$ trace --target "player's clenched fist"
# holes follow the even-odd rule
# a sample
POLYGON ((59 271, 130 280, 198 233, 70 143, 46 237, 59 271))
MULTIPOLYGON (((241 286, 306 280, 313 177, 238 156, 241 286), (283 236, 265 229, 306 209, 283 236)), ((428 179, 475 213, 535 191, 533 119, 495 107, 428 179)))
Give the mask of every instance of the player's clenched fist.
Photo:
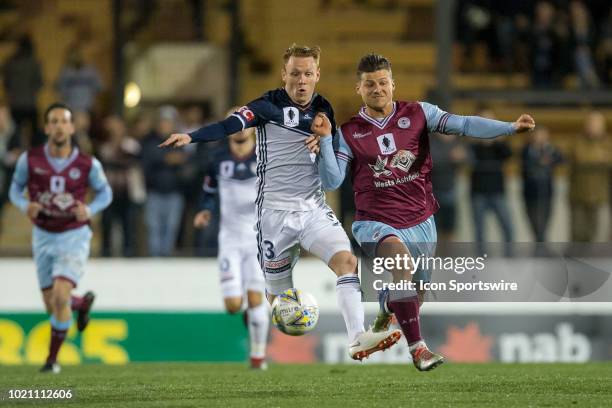
POLYGON ((35 219, 39 216, 38 215, 42 209, 43 208, 41 204, 36 202, 31 202, 28 204, 27 211, 27 216, 31 219, 35 219))
POLYGON ((211 211, 207 210, 204 210, 199 212, 195 215, 194 222, 194 227, 197 228, 203 228, 208 226, 210 222, 211 218, 211 211))
POLYGON ((320 112, 315 116, 312 122, 311 129, 314 134, 320 137, 332 135, 332 126, 330 121, 324 113, 320 112))
POLYGON ((87 205, 79 201, 77 201, 75 206, 72 210, 73 213, 78 221, 81 222, 87 221, 90 217, 90 211, 87 205))
POLYGON ((517 133, 520 133, 533 130, 535 127, 535 122, 533 118, 529 115, 527 114, 522 114, 513 124, 514 128, 515 128, 517 133))
POLYGON ((158 147, 181 147, 189 144, 192 140, 191 136, 187 134, 180 133, 176 133, 167 138, 165 141, 158 145, 158 147))

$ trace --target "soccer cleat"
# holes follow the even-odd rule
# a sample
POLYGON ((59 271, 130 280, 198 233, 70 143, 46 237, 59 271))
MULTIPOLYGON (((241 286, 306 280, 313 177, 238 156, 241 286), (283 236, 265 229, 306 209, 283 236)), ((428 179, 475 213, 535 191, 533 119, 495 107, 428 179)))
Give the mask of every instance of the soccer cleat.
POLYGON ((380 309, 373 325, 372 330, 375 333, 387 331, 391 323, 393 314, 387 307, 387 302, 389 295, 388 289, 379 292, 378 296, 379 298, 379 305, 380 309))
POLYGON ((59 374, 61 371, 61 366, 57 363, 45 363, 41 369, 40 368, 40 373, 46 373, 59 374))
POLYGON ((93 303, 95 299, 95 294, 89 290, 83 297, 83 307, 78 310, 77 317, 77 328, 79 332, 82 332, 87 326, 89 322, 89 313, 91 309, 93 303))
POLYGON ((383 351, 389 348, 398 342, 401 337, 401 333, 400 330, 389 330, 382 332, 374 332, 371 327, 368 331, 360 333, 354 342, 349 345, 349 354, 352 359, 360 361, 377 351, 383 351))
POLYGON ((418 347, 413 351, 411 353, 413 360, 414 366, 420 371, 427 371, 431 370, 444 363, 444 357, 438 354, 432 352, 428 349, 426 345, 421 345, 423 346, 418 347))
POLYGON ((267 362, 266 362, 265 358, 250 357, 250 368, 256 370, 267 370, 268 368, 267 362))

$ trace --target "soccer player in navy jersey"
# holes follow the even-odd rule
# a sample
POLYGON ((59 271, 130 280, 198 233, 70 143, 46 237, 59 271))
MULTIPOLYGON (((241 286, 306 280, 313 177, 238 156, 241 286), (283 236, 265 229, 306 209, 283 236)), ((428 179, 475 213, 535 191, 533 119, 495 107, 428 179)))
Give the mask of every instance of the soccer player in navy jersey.
POLYGON ((257 237, 253 227, 256 223, 256 162, 254 128, 249 128, 229 136, 228 146, 224 146, 215 156, 213 163, 208 167, 203 185, 203 195, 199 211, 194 218, 194 226, 199 229, 209 225, 216 202, 215 197, 218 193, 220 210, 219 247, 218 259, 221 289, 226 310, 230 313, 239 313, 246 302, 246 319, 250 343, 250 364, 252 369, 266 369, 265 354, 270 317, 267 304, 264 300, 265 281, 257 257, 257 237))
POLYGON ((293 45, 284 54, 284 63, 281 75, 285 87, 270 91, 241 108, 227 119, 186 134, 172 134, 161 146, 183 146, 192 142, 202 142, 220 139, 247 128, 257 127, 257 222, 256 226, 260 263, 265 276, 267 296, 270 302, 283 291, 293 287, 292 271, 299 257, 300 246, 323 260, 336 275, 336 291, 339 306, 346 324, 349 341, 349 355, 354 359, 360 360, 377 351, 386 349, 397 342, 401 335, 400 330, 382 330, 376 333, 371 330, 364 330, 364 316, 356 258, 352 253, 349 239, 333 212, 326 203, 319 176, 317 158, 305 145, 305 141, 312 133, 312 123, 315 116, 322 111, 334 123, 333 109, 326 99, 314 92, 320 77, 319 64, 320 49, 293 45))
MULTIPOLYGON (((384 56, 369 54, 360 59, 357 71, 357 92, 365 104, 356 115, 337 129, 338 147, 335 151, 332 144, 333 124, 323 113, 318 115, 313 128, 314 135, 305 141, 311 151, 320 150, 319 170, 324 190, 339 188, 349 168, 354 190, 356 212, 352 231, 355 238, 366 251, 368 256, 384 257, 407 256, 433 256, 437 240, 434 215, 439 205, 433 195, 430 174, 432 167, 428 136, 429 132, 463 135, 483 139, 533 130, 535 123, 531 116, 523 114, 513 123, 504 122, 472 116, 453 115, 425 102, 406 102, 393 100, 394 83, 390 63, 384 56)), ((394 290, 380 293, 381 310, 374 325, 374 331, 387 329, 394 313, 408 343, 415 367, 421 371, 433 369, 444 361, 443 357, 429 351, 420 333, 419 312, 424 292, 394 290)), ((394 271, 394 281, 412 275, 412 282, 430 282, 431 270, 423 267, 415 271, 413 266, 407 270, 394 271)))
POLYGON ((49 106, 44 114, 45 130, 48 140, 45 145, 28 150, 19 157, 10 188, 10 201, 30 218, 33 224, 32 241, 33 256, 36 263, 39 283, 46 309, 50 316, 51 334, 49 353, 41 372, 59 373, 60 367, 57 363, 57 355, 72 323, 72 311, 77 311, 77 329, 82 332, 87 325, 94 296, 93 292, 87 292, 83 297, 71 296, 72 291, 78 284, 83 274, 86 261, 89 255, 91 237, 90 218, 108 206, 112 199, 112 192, 99 161, 81 152, 71 143, 74 132, 73 115, 69 107, 58 102, 49 106), (94 189, 95 197, 88 205, 84 203, 88 187, 94 189), (27 187, 28 199, 23 195, 27 187))

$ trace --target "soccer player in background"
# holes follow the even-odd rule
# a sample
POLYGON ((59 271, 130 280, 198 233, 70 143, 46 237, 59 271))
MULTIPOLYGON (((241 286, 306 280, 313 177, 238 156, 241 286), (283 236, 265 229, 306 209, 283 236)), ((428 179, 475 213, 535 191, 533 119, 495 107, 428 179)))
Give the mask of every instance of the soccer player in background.
POLYGON ((250 127, 257 127, 257 234, 259 258, 265 277, 269 302, 284 291, 293 287, 292 271, 299 257, 300 245, 326 263, 337 275, 336 286, 337 300, 346 325, 349 341, 349 356, 361 360, 376 351, 385 349, 396 343, 401 335, 398 330, 385 330, 376 333, 371 330, 364 331, 364 316, 356 258, 352 253, 349 239, 335 215, 326 203, 317 168, 316 155, 311 153, 303 143, 310 136, 313 118, 321 111, 334 123, 333 109, 326 99, 315 93, 315 87, 320 78, 319 63, 320 49, 293 45, 284 53, 284 63, 281 74, 285 87, 270 91, 240 109, 223 121, 201 128, 189 134, 172 134, 161 146, 183 146, 189 143, 217 140, 250 127))
MULTIPOLYGON (((202 201, 200 206, 201 210, 194 217, 194 227, 201 228, 208 226, 215 206, 215 194, 219 194, 220 209, 219 250, 218 257, 221 288, 226 310, 232 314, 242 311, 243 297, 246 290, 246 316, 250 342, 250 366, 255 369, 266 369, 265 352, 270 318, 267 304, 264 301, 265 280, 257 258, 257 239, 254 227, 256 220, 255 202, 257 193, 256 184, 256 162, 254 128, 249 128, 230 135, 228 145, 215 155, 215 160, 208 169, 204 180, 202 201)), ((239 108, 230 111, 231 114, 239 108)))
POLYGON ((70 295, 83 275, 86 261, 89 255, 91 237, 90 218, 108 206, 112 199, 112 193, 99 160, 80 152, 71 142, 74 133, 73 114, 69 106, 56 102, 46 109, 44 116, 44 130, 48 138, 47 143, 22 153, 18 160, 10 189, 10 201, 30 218, 33 224, 32 239, 32 249, 43 299, 47 312, 50 316, 51 334, 49 353, 41 372, 60 373, 57 355, 72 323, 72 311, 77 311, 77 329, 83 332, 89 321, 89 314, 95 295, 89 291, 82 297, 70 295), (88 187, 95 191, 95 197, 87 206, 84 202, 88 187), (23 195, 27 187, 28 199, 23 195))
MULTIPOLYGON (((357 71, 357 92, 365 104, 356 115, 338 129, 338 147, 335 152, 332 144, 333 122, 320 113, 313 129, 314 135, 306 140, 307 146, 315 151, 319 142, 320 154, 319 171, 324 189, 336 189, 343 182, 349 166, 353 184, 356 210, 352 231, 355 238, 371 257, 420 256, 433 257, 437 239, 434 218, 438 205, 433 195, 430 177, 432 163, 429 151, 429 132, 462 135, 485 139, 527 131, 534 128, 536 122, 528 115, 521 115, 516 122, 510 123, 470 116, 458 116, 443 111, 436 106, 423 102, 393 101, 394 84, 390 63, 384 56, 369 54, 360 59, 357 71)), ((420 333, 419 312, 424 292, 396 291, 379 293, 381 309, 374 325, 374 331, 387 329, 394 313, 408 343, 415 367, 421 371, 433 369, 444 361, 443 357, 429 351, 420 333)), ((430 282, 431 270, 421 268, 415 271, 409 270, 394 271, 394 279, 408 277, 413 273, 412 281, 430 282)))

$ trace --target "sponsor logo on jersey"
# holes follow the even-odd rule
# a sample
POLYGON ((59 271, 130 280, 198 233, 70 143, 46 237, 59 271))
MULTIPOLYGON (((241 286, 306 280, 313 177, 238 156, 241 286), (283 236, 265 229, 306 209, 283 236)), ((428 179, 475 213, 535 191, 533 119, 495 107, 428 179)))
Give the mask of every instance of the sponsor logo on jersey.
POLYGON ((304 114, 303 118, 306 119, 312 119, 312 118, 309 113, 305 113, 307 114, 304 114))
POLYGON ((411 123, 409 118, 405 117, 401 117, 398 121, 397 123, 399 128, 405 129, 409 128, 411 123))
POLYGON ((52 203, 57 206, 57 207, 63 211, 67 209, 74 204, 74 199, 71 193, 61 193, 56 195, 52 198, 52 203))
POLYGON ((299 124, 299 112, 297 108, 293 107, 285 107, 284 109, 283 107, 284 119, 284 125, 288 127, 297 127, 299 124))
POLYGON ((71 179, 76 180, 80 178, 81 174, 81 173, 80 169, 76 168, 71 168, 69 172, 69 176, 71 179))
POLYGON ((352 135, 354 139, 358 139, 363 138, 367 136, 372 134, 372 132, 371 131, 364 133, 354 132, 353 135, 352 135))
POLYGON ((33 173, 40 175, 44 175, 48 173, 47 170, 38 167, 34 167, 33 171, 35 172, 33 173))
POLYGON ((411 152, 407 150, 401 150, 395 155, 394 155, 391 161, 391 167, 399 169, 407 173, 412 165, 416 159, 416 156, 411 152))
POLYGON ((377 160, 375 164, 374 165, 370 164, 367 165, 372 169, 374 176, 374 177, 378 178, 382 175, 387 176, 391 176, 392 172, 386 168, 388 162, 388 158, 387 157, 383 159, 379 156, 377 156, 377 160))
POLYGON ((377 139, 380 150, 383 155, 387 155, 396 152, 396 147, 393 135, 392 133, 389 133, 378 136, 377 139))
POLYGON ((255 114, 246 106, 242 106, 238 111, 239 115, 243 117, 247 122, 249 122, 255 119, 255 114))

